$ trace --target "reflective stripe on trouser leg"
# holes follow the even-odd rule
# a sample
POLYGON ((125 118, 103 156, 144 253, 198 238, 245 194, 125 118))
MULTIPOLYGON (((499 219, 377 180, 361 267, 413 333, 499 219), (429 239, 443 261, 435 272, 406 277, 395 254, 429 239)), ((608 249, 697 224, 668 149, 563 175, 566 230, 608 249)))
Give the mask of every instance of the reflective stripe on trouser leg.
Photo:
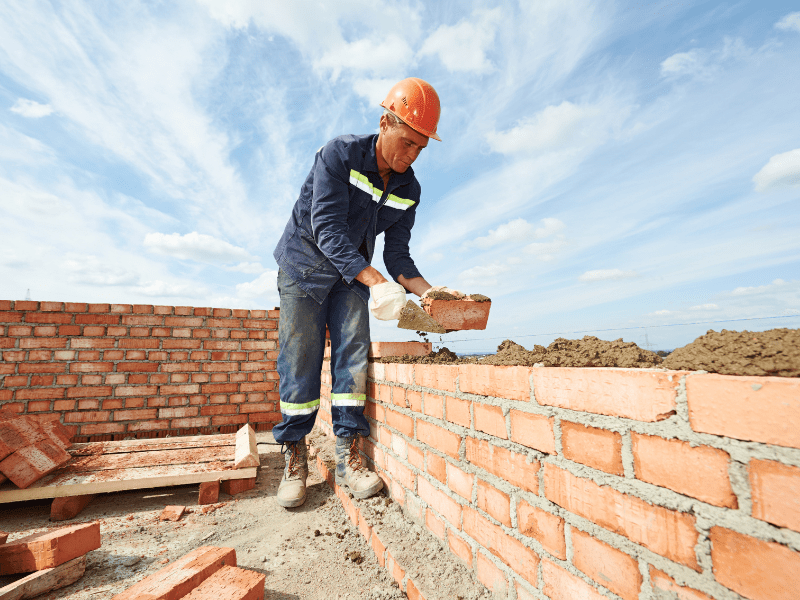
POLYGON ((279 387, 282 421, 273 428, 274 439, 279 442, 297 441, 312 431, 319 407, 320 377, 325 345, 325 324, 327 309, 327 299, 321 305, 303 291, 281 269, 278 276, 278 287, 280 295, 279 338, 280 346, 277 367, 280 379, 279 387))
POLYGON ((329 294, 328 324, 331 334, 331 371, 332 383, 331 406, 333 429, 335 436, 369 435, 369 424, 364 414, 366 398, 367 361, 370 341, 368 304, 343 282, 339 282, 329 294))

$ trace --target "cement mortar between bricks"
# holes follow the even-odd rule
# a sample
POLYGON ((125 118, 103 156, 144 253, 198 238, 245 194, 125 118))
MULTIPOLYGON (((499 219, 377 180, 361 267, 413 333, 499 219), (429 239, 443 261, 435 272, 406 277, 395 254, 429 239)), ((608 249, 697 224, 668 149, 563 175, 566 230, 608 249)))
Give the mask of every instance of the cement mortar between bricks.
MULTIPOLYGON (((753 458, 763 458, 797 466, 800 450, 732 439, 719 436, 694 432, 690 427, 686 394, 686 375, 682 375, 676 395, 676 414, 664 421, 649 423, 553 407, 543 407, 533 401, 529 403, 501 398, 478 396, 461 392, 456 378, 456 392, 445 392, 437 389, 408 384, 398 384, 390 380, 372 380, 385 385, 423 392, 469 400, 471 412, 471 428, 464 427, 408 411, 409 416, 430 422, 462 436, 489 441, 494 444, 555 465, 575 475, 612 488, 647 502, 694 515, 699 536, 695 549, 701 573, 670 560, 555 505, 544 498, 543 468, 539 470, 539 496, 532 495, 464 462, 463 441, 459 467, 468 472, 475 473, 510 495, 513 516, 512 527, 517 529, 516 512, 517 498, 521 497, 532 505, 562 517, 569 526, 574 526, 602 541, 667 573, 680 585, 688 585, 721 600, 741 597, 714 581, 710 552, 709 529, 716 525, 769 541, 776 541, 800 552, 800 534, 750 517, 751 504, 746 465, 753 458), (634 464, 630 438, 630 431, 688 442, 692 447, 707 446, 725 451, 730 455, 730 479, 739 504, 739 509, 729 509, 713 506, 679 493, 634 479, 634 464), (553 426, 557 456, 551 456, 475 430, 474 410, 472 402, 476 401, 501 407, 504 415, 508 415, 511 408, 554 418, 553 426), (597 426, 623 434, 623 458, 625 478, 611 475, 559 457, 562 451, 560 424, 562 419, 588 426, 597 426)), ((520 540, 540 554, 587 581, 574 567, 549 555, 536 541, 520 540)), ((445 486, 430 480, 426 474, 408 465, 412 470, 460 504, 459 498, 445 486)), ((642 594, 649 598, 653 593, 648 568, 642 567, 644 582, 642 594)), ((475 507, 481 515, 515 537, 515 533, 475 507)), ((392 453, 377 440, 376 444, 382 451, 392 453)), ((506 431, 510 433, 510 421, 506 418, 506 431)), ((477 542, 464 534, 478 548, 477 542)))

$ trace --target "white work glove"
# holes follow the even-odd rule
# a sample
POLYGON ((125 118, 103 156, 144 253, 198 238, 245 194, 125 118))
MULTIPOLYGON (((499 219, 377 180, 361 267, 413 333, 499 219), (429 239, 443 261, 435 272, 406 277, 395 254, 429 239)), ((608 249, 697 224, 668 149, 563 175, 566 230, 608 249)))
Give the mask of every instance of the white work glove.
POLYGON ((401 312, 406 304, 406 289, 401 285, 394 282, 384 282, 370 287, 371 297, 369 308, 372 314, 379 320, 396 320, 400 318, 401 312))
POLYGON ((433 286, 424 293, 420 298, 420 300, 426 299, 431 293, 436 292, 444 292, 449 294, 453 296, 457 299, 461 299, 466 296, 464 293, 457 290, 451 289, 445 286, 433 286))

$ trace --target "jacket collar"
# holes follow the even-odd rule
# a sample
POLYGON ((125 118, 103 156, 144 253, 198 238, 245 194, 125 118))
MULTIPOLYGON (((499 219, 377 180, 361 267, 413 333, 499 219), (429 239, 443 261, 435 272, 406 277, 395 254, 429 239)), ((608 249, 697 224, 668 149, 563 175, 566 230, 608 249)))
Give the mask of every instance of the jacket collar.
MULTIPOLYGON (((367 153, 366 153, 364 169, 373 173, 380 179, 377 163, 376 146, 378 134, 374 134, 367 137, 367 153)), ((390 180, 394 187, 404 185, 411 182, 414 178, 413 167, 409 167, 404 173, 393 172, 390 180)))

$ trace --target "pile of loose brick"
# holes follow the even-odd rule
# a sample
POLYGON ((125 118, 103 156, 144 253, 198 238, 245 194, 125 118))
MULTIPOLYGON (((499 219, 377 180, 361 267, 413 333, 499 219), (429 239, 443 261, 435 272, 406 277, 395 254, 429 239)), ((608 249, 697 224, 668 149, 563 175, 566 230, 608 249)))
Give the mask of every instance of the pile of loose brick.
POLYGON ((0 410, 0 484, 8 480, 18 487, 24 489, 68 462, 72 456, 67 451, 71 444, 69 432, 59 421, 41 419, 0 410))

